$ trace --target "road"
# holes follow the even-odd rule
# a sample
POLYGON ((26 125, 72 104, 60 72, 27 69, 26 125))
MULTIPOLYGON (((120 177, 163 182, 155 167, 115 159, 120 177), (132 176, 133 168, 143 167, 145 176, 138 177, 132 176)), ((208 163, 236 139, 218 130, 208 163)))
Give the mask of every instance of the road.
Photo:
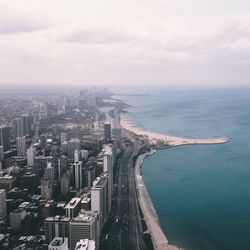
POLYGON ((140 145, 137 141, 130 137, 131 142, 125 143, 123 153, 117 163, 114 176, 114 189, 111 214, 104 228, 100 242, 100 250, 147 250, 143 237, 143 233, 140 214, 138 205, 135 182, 134 175, 134 157, 137 153, 140 145))

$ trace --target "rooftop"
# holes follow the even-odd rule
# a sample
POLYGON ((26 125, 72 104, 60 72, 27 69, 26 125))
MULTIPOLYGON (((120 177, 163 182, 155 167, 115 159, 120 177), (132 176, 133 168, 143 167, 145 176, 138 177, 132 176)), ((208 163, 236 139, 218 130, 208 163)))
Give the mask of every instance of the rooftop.
POLYGON ((93 189, 98 188, 103 188, 105 185, 107 181, 106 178, 102 177, 97 177, 93 183, 93 188, 92 186, 93 189))
POLYGON ((50 246, 59 246, 63 245, 66 240, 67 242, 67 238, 57 237, 55 238, 54 238, 52 242, 51 241, 50 246))
POLYGON ((94 250, 95 248, 95 241, 87 239, 82 239, 78 242, 77 242, 75 250, 94 250))
POLYGON ((70 220, 70 218, 69 217, 61 216, 57 215, 57 216, 52 217, 48 217, 44 220, 47 222, 56 222, 54 221, 63 222, 69 222, 70 220))
POLYGON ((95 213, 91 211, 87 211, 81 210, 81 211, 77 217, 72 219, 71 222, 73 222, 78 223, 76 222, 83 223, 92 223, 96 216, 96 214, 95 213))
POLYGON ((65 206, 65 209, 73 209, 77 206, 80 201, 81 203, 81 198, 72 198, 70 202, 65 206))

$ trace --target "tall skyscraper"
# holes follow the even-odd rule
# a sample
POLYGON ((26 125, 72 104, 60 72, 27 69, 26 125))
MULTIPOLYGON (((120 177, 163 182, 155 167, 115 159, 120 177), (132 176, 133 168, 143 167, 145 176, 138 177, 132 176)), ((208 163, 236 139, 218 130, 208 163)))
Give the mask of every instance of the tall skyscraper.
POLYGON ((32 147, 31 147, 27 149, 27 165, 30 166, 34 166, 34 163, 36 155, 36 149, 32 147))
POLYGON ((6 205, 6 193, 5 189, 0 189, 0 218, 1 218, 5 217, 7 212, 6 205))
POLYGON ((80 150, 80 140, 75 138, 74 138, 68 141, 68 157, 72 159, 74 159, 74 154, 75 150, 80 150))
POLYGON ((23 114, 21 118, 22 122, 22 135, 30 135, 31 131, 31 118, 28 114, 24 114, 24 116, 23 114))
POLYGON ((77 163, 80 161, 80 154, 79 150, 75 150, 74 155, 74 162, 77 163))
POLYGON ((107 143, 111 142, 111 124, 109 123, 105 123, 104 126, 104 142, 107 143))
POLYGON ((68 159, 65 155, 61 155, 58 160, 58 177, 59 181, 60 179, 67 170, 68 166, 68 159))
POLYGON ((4 158, 4 150, 3 146, 0 146, 0 163, 4 158))
POLYGON ((51 162, 47 162, 47 166, 44 171, 44 178, 49 179, 52 184, 54 183, 54 176, 55 178, 54 173, 54 167, 53 167, 51 162))
POLYGON ((70 175, 69 171, 67 171, 62 175, 61 180, 61 194, 65 196, 68 193, 70 185, 70 175))
POLYGON ((122 129, 120 128, 113 128, 112 131, 112 135, 116 140, 118 145, 117 145, 120 150, 122 147, 122 129))
POLYGON ((40 145, 42 149, 46 149, 47 147, 47 138, 45 134, 41 134, 43 135, 40 135, 40 145))
POLYGON ((26 156, 26 140, 25 136, 21 136, 23 137, 18 137, 16 138, 17 144, 17 152, 18 156, 26 156))
POLYGON ((20 137, 24 135, 23 132, 22 126, 22 122, 21 118, 17 118, 13 120, 14 135, 15 139, 16 137, 20 137))
POLYGON ((76 162, 78 163, 73 163, 73 167, 74 179, 74 185, 76 189, 78 189, 82 188, 83 183, 82 170, 83 172, 82 166, 82 162, 76 162))
POLYGON ((70 222, 70 249, 74 250, 78 241, 82 239, 89 239, 98 242, 98 235, 97 218, 97 214, 91 211, 85 211, 83 210, 77 217, 72 219, 70 222))
POLYGON ((0 146, 3 146, 4 150, 5 153, 7 151, 10 150, 10 127, 5 125, 1 125, 3 126, 0 126, 0 146))
POLYGON ((113 174, 113 156, 112 147, 108 145, 105 145, 104 149, 103 150, 103 172, 110 172, 112 176, 113 174))

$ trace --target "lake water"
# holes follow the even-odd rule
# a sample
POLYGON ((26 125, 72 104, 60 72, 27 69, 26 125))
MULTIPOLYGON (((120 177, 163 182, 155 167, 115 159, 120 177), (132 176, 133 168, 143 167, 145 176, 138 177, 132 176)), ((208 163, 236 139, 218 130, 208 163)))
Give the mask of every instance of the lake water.
POLYGON ((250 88, 215 88, 197 89, 137 88, 129 91, 123 90, 119 92, 131 94, 121 96, 131 105, 128 116, 135 126, 156 132, 180 136, 204 138, 216 136, 225 136, 230 138, 230 143, 217 145, 199 145, 183 146, 159 151, 155 154, 146 158, 143 167, 143 177, 169 242, 189 250, 243 250, 250 249, 250 88))

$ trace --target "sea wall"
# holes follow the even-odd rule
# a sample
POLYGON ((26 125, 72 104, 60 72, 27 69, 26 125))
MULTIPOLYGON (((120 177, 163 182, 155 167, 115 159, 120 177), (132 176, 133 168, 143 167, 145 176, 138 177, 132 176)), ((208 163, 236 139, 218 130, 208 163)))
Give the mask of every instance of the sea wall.
POLYGON ((141 173, 141 169, 143 162, 144 158, 156 152, 157 151, 152 149, 150 152, 143 154, 139 155, 136 161, 135 166, 135 177, 138 199, 139 203, 149 232, 150 233, 155 250, 175 250, 180 249, 180 248, 170 245, 166 236, 164 233, 160 224, 159 218, 150 197, 147 189, 143 180, 141 173))

